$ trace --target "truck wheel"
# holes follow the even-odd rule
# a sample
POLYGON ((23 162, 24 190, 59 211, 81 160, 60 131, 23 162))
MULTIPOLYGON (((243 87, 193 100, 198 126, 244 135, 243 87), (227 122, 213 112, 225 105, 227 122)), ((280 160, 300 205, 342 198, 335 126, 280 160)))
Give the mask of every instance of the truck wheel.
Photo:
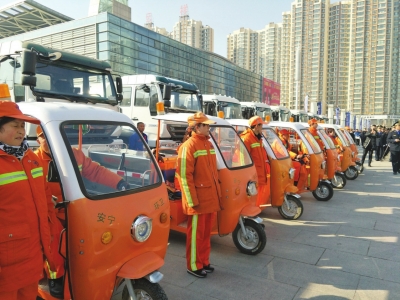
POLYGON ((346 186, 347 182, 346 178, 344 174, 336 173, 334 177, 334 178, 331 179, 331 184, 333 188, 342 189, 346 186))
POLYGON ((285 219, 290 220, 294 220, 299 219, 303 212, 303 206, 301 201, 295 197, 291 195, 287 195, 287 202, 289 202, 290 207, 288 207, 285 200, 282 205, 282 206, 278 207, 278 210, 281 216, 285 219))
POLYGON ((261 252, 265 248, 267 240, 266 234, 264 230, 264 226, 255 222, 255 221, 248 219, 244 219, 244 226, 247 234, 243 234, 240 224, 237 225, 232 235, 233 240, 236 247, 243 253, 249 255, 255 255, 261 252))
MULTIPOLYGON (((131 280, 135 295, 137 300, 168 300, 168 299, 162 287, 157 283, 152 283, 145 279, 141 278, 136 280, 131 280)), ((127 287, 125 286, 122 293, 122 300, 127 300, 131 299, 127 287)))
POLYGON ((327 201, 331 199, 333 195, 334 192, 332 186, 328 183, 324 181, 322 182, 320 182, 317 188, 317 189, 312 192, 313 196, 319 201, 327 201))
POLYGON ((358 170, 353 166, 349 166, 345 172, 344 173, 347 179, 350 180, 354 180, 358 177, 359 173, 358 175, 358 170))

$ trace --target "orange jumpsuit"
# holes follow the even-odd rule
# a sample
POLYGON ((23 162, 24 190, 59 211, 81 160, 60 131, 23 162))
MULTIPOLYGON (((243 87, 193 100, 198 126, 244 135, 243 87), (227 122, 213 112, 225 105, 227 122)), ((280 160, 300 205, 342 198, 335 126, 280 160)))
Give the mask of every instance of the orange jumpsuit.
POLYGON ((268 185, 267 177, 269 173, 269 167, 267 155, 266 151, 263 146, 262 139, 258 139, 252 130, 249 128, 240 135, 253 161, 257 171, 258 181, 258 194, 256 204, 258 206, 267 204, 270 200, 270 189, 268 185))
POLYGON ((197 271, 210 264, 209 258, 211 249, 211 231, 216 212, 221 210, 221 193, 219 184, 215 150, 210 142, 208 136, 200 135, 193 132, 191 138, 184 142, 179 149, 178 156, 176 174, 181 187, 183 212, 188 216, 187 227, 186 250, 187 270, 197 271))
POLYGON ((324 151, 325 147, 324 143, 323 142, 320 138, 318 134, 318 132, 316 128, 312 127, 310 127, 309 130, 310 132, 313 136, 315 140, 316 140, 322 151, 324 151))
POLYGON ((50 245, 51 239, 49 224, 55 221, 54 205, 51 200, 51 193, 47 186, 43 171, 43 167, 40 161, 29 148, 21 160, 0 150, 0 203, 0 299, 7 299, 11 292, 28 287, 31 294, 33 285, 36 284, 35 294, 28 296, 35 300, 38 282, 43 276, 43 254, 46 258, 54 271, 53 253, 50 245))
MULTIPOLYGON (((72 148, 78 167, 81 172, 82 176, 92 181, 100 183, 113 188, 116 188, 118 184, 122 179, 120 176, 99 165, 98 163, 92 161, 90 158, 86 157, 84 153, 78 149, 72 148)), ((58 251, 60 239, 60 232, 62 231, 63 227, 58 219, 51 224, 51 230, 54 234, 54 238, 51 243, 54 254, 55 272, 52 272, 45 268, 48 278, 55 279, 64 275, 64 260, 58 251)), ((45 178, 47 178, 48 172, 48 167, 49 163, 52 159, 46 152, 39 148, 35 152, 39 159, 40 163, 44 166, 43 171, 45 178)), ((63 198, 60 183, 58 182, 47 182, 52 195, 56 196, 58 202, 63 202, 63 198)), ((65 219, 65 214, 64 210, 59 210, 57 213, 57 217, 63 220, 65 219)))

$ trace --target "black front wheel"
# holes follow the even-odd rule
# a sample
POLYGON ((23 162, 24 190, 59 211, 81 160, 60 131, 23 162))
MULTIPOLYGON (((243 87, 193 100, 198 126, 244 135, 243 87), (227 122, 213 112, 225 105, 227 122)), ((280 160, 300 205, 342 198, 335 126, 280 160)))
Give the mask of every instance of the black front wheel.
POLYGON ((338 173, 336 173, 334 177, 334 178, 331 179, 331 184, 333 188, 342 189, 346 186, 347 182, 347 180, 344 174, 338 173))
POLYGON ((243 253, 249 255, 255 255, 261 252, 265 248, 267 240, 266 233, 265 234, 264 226, 250 219, 244 219, 244 225, 246 233, 243 232, 241 227, 239 223, 232 234, 232 236, 235 246, 243 253))
POLYGON ((359 174, 357 168, 354 166, 349 166, 345 172, 344 173, 347 179, 350 180, 355 180, 358 176, 359 174))
POLYGON ((303 212, 303 206, 301 201, 295 197, 291 195, 287 195, 287 204, 285 200, 282 205, 282 206, 278 207, 278 210, 281 216, 285 219, 290 220, 294 220, 299 219, 303 212))
MULTIPOLYGON (((135 296, 137 300, 168 300, 168 298, 165 293, 162 287, 157 283, 152 283, 145 279, 141 278, 136 280, 131 280, 134 291, 135 296)), ((125 286, 122 293, 122 300, 127 300, 131 299, 127 287, 125 286)))
POLYGON ((312 193, 316 200, 321 201, 326 201, 330 200, 333 196, 334 191, 332 187, 328 182, 323 181, 321 182, 320 182, 316 190, 315 189, 312 193))

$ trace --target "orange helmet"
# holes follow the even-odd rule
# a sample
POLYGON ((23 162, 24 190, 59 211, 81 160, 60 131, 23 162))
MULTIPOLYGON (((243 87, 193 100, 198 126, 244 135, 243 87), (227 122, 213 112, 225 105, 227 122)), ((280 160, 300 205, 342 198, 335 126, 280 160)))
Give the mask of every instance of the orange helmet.
POLYGON ((251 127, 255 126, 259 124, 263 124, 265 123, 261 117, 259 116, 253 116, 253 117, 249 119, 248 123, 250 127, 251 127))

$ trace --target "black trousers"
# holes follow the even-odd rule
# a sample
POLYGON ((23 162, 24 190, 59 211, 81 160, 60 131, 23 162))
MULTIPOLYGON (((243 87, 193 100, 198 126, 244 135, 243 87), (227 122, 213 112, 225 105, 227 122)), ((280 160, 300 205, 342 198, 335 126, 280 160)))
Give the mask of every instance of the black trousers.
POLYGON ((400 172, 400 151, 391 151, 391 159, 393 172, 396 173, 400 172))
POLYGON ((368 164, 371 164, 372 160, 372 159, 374 148, 370 147, 366 148, 365 148, 362 156, 362 160, 361 161, 363 165, 365 161, 365 159, 368 153, 368 164))
POLYGON ((377 160, 377 161, 382 159, 384 151, 384 147, 382 146, 376 146, 375 151, 375 160, 377 160))

